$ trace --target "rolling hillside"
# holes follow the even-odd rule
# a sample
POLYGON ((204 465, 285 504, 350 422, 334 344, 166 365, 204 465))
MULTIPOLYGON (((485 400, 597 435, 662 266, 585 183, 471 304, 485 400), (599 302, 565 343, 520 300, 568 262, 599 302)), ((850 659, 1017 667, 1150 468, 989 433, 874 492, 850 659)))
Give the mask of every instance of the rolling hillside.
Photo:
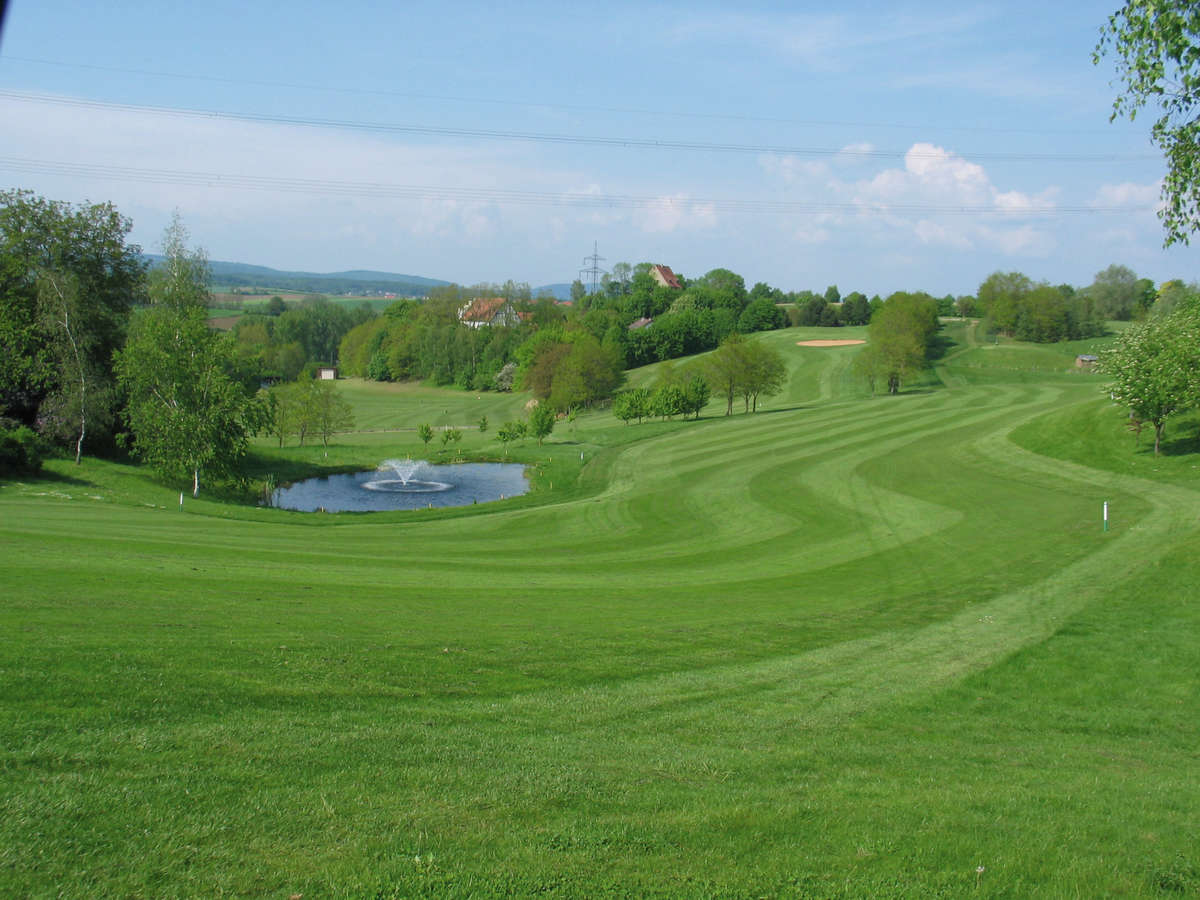
MULTIPOLYGON (((1200 890, 1194 811, 1200 806, 1199 531, 1193 449, 1155 460, 1135 448, 1093 377, 1071 371, 1072 348, 985 347, 955 325, 955 345, 929 377, 898 397, 870 396, 849 372, 856 347, 801 348, 796 341, 827 333, 790 330, 762 335, 788 358, 790 386, 757 414, 722 417, 715 402, 700 421, 624 425, 597 411, 509 452, 532 466, 533 492, 518 500, 451 513, 301 514, 203 499, 179 509, 177 492, 124 465, 55 463, 45 480, 0 484, 0 568, 8 594, 0 610, 0 731, 4 765, 0 892, 8 895, 477 896, 936 897, 1151 896, 1200 890)), ((330 449, 258 447, 259 467, 352 466, 422 451, 412 429, 426 421, 466 428, 463 453, 497 458, 496 420, 519 414, 522 398, 345 382, 365 428, 330 449)))

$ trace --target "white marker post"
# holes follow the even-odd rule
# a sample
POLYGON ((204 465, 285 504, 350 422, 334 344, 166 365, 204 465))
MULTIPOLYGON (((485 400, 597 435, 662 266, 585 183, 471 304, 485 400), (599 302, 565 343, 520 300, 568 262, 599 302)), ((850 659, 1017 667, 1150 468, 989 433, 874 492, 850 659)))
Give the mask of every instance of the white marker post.
POLYGON ((180 493, 179 506, 181 512, 183 510, 183 506, 184 498, 183 492, 180 493))
POLYGON ((1103 529, 1106 533, 1108 530, 1108 518, 1109 506, 1108 501, 1104 501, 1103 508, 1103 529))

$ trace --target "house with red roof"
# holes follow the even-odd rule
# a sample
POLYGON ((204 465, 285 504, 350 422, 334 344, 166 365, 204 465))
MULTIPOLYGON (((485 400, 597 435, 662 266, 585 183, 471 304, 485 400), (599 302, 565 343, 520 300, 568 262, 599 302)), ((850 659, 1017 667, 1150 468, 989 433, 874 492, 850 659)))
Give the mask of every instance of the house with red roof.
POLYGON ((458 313, 458 320, 469 327, 477 328, 485 326, 517 326, 522 319, 509 300, 499 297, 491 298, 476 298, 461 308, 458 313))
POLYGON ((682 286, 678 278, 669 266, 661 265, 653 265, 650 270, 650 274, 660 286, 677 289, 682 289, 682 286))

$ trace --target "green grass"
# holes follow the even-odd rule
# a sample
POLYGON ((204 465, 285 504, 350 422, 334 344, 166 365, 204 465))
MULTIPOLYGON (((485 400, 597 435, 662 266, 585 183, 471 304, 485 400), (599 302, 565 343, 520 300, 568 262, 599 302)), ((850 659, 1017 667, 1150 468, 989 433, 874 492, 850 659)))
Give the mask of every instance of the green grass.
MULTIPOLYGON (((313 515, 187 499, 134 468, 88 460, 81 469, 56 461, 44 480, 0 483, 0 567, 8 590, 0 611, 0 894, 12 896, 615 896, 1012 897, 1175 896, 1200 891, 1194 810, 1200 807, 1200 604, 1195 458, 1183 444, 1157 461, 1136 448, 1094 378, 997 363, 960 328, 939 369, 898 397, 870 397, 848 374, 856 348, 800 348, 800 329, 764 335, 788 355, 790 386, 760 413, 628 426, 598 411, 510 452, 536 467, 532 494, 490 506, 435 514, 313 515), (1116 513, 1107 533, 1099 526, 1105 499, 1116 513)), ((525 398, 342 382, 367 433, 339 437, 331 449, 257 446, 255 465, 282 470, 361 465, 421 450, 412 429, 422 421, 466 427, 464 455, 496 457, 495 429, 525 398), (483 410, 493 425, 486 435, 471 427, 483 410)), ((1000 347, 1050 364, 1064 349, 1000 347)))

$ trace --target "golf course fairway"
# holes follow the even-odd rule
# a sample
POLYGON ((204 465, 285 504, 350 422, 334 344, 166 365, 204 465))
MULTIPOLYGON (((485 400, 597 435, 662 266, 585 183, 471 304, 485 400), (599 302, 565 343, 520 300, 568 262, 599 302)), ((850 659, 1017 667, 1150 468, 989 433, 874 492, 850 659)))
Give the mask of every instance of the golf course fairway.
MULTIPOLYGON (((716 397, 699 420, 626 424, 595 410, 509 452, 530 467, 534 487, 526 497, 453 512, 297 514, 203 494, 195 502, 138 467, 96 460, 49 462, 42 478, 0 482, 0 896, 488 897, 1153 897, 1200 893, 1200 490, 1200 453, 1182 438, 1160 459, 1135 446, 1097 376, 1070 372, 1075 347, 977 346, 960 326, 954 347, 925 380, 896 396, 871 396, 849 371, 857 346, 799 346, 829 330, 789 329, 760 336, 787 357, 789 385, 756 413, 727 416, 716 397)), ((346 382, 342 387, 371 429, 334 439, 328 465, 419 454, 420 403, 466 431, 462 455, 504 459, 494 429, 527 398, 346 382), (492 429, 473 427, 486 408, 492 429)), ((324 463, 319 448, 276 448, 264 438, 255 464, 324 463)))

